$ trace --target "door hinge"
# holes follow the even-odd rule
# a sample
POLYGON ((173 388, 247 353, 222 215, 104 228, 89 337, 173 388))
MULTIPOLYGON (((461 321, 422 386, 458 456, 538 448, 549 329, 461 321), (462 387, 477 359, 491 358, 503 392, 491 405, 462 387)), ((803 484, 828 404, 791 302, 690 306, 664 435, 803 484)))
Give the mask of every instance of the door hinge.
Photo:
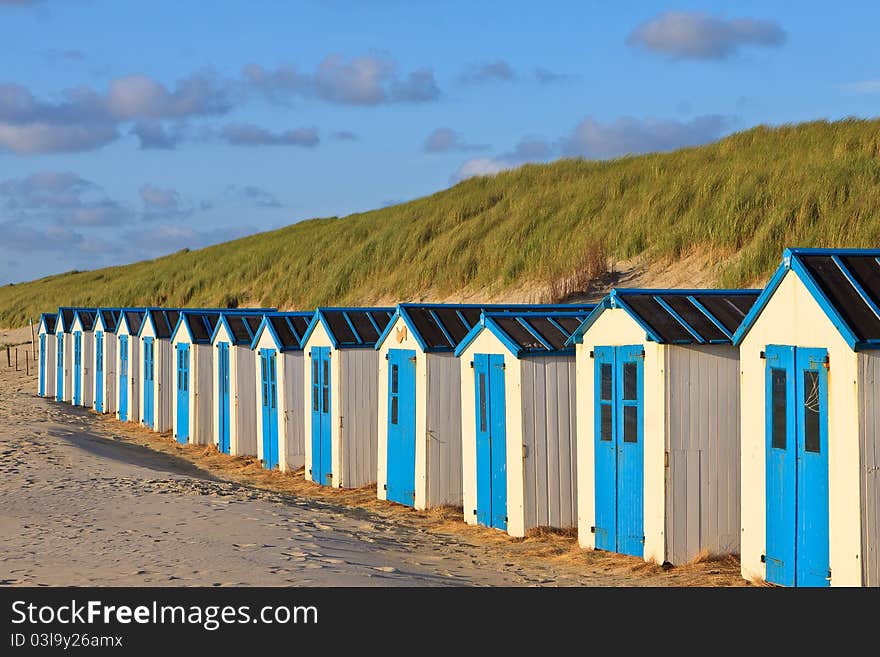
POLYGON ((384 483, 383 488, 386 492, 388 489, 388 488, 387 484, 385 484, 384 483))
POLYGON ((595 359, 595 355, 593 350, 589 351, 589 358, 593 359, 594 357, 595 359))
POLYGON ((477 511, 475 508, 473 511, 473 515, 477 515, 477 511))
POLYGON ((474 369, 474 362, 472 361, 470 361, 469 366, 470 364, 470 368, 474 369))
POLYGON ((761 554, 760 557, 760 562, 762 563, 766 563, 766 556, 765 554, 761 554))
POLYGON ((501 369, 504 370, 506 370, 506 363, 502 363, 501 365, 501 369))
POLYGON ((596 528, 595 526, 591 526, 590 528, 590 532, 594 534, 596 533, 596 528))
POLYGON ((415 357, 410 357, 409 360, 410 361, 414 363, 417 361, 416 357, 414 356, 415 357))
POLYGON ((508 521, 508 516, 505 516, 504 518, 504 522, 507 523, 508 521))
POLYGON ((826 578, 827 581, 831 581, 832 576, 832 572, 830 568, 829 568, 827 577, 826 578))
POLYGON ((760 351, 759 356, 760 359, 766 359, 766 354, 764 350, 760 351))
POLYGON ((389 360, 389 355, 387 352, 384 357, 386 361, 389 360))

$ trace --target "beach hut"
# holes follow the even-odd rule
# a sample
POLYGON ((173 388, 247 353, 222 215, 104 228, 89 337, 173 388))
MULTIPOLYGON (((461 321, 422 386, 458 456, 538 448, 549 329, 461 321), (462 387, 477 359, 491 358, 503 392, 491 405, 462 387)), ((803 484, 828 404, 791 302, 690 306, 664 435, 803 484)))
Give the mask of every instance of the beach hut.
POLYGON ((579 312, 483 313, 480 321, 459 344, 455 351, 461 370, 462 481, 464 518, 467 523, 495 527, 519 538, 530 529, 539 526, 572 527, 576 524, 576 421, 574 405, 575 367, 574 349, 565 343, 589 312, 579 312))
POLYGON ((151 308, 146 310, 138 334, 141 352, 141 357, 138 370, 138 388, 140 392, 139 407, 139 418, 141 424, 161 433, 172 430, 172 421, 175 369, 173 350, 171 343, 171 335, 176 326, 180 316, 180 309, 151 308))
MULTIPOLYGON (((72 403, 74 398, 74 377, 75 345, 73 330, 74 321, 78 310, 90 310, 85 308, 67 307, 61 307, 57 313, 55 329, 56 335, 56 400, 72 403)), ((79 344, 81 348, 81 336, 79 344)))
POLYGON ((757 298, 760 290, 656 290, 616 289, 606 296, 570 339, 577 349, 578 472, 578 533, 581 546, 637 556, 659 563, 685 563, 701 553, 736 553, 739 547, 739 354, 731 339, 757 298))
POLYGON ((378 355, 374 346, 390 321, 395 308, 318 308, 303 338, 304 368, 305 474, 307 478, 322 485, 351 488, 364 486, 376 481, 377 451, 378 355))
POLYGON ((42 313, 38 327, 39 343, 39 359, 38 392, 41 397, 55 398, 56 364, 56 344, 55 327, 57 319, 57 313, 42 313))
POLYGON ((93 363, 94 353, 94 322, 96 313, 96 309, 78 309, 75 313, 71 331, 73 336, 73 381, 72 404, 89 408, 93 407, 94 375, 93 363))
POLYGON ((880 586, 880 263, 880 249, 791 249, 784 251, 782 263, 733 339, 740 349, 742 413, 742 530, 741 563, 744 578, 792 586, 880 586))
MULTIPOLYGON (((255 415, 250 419, 251 423, 244 431, 256 432, 256 452, 260 457, 265 468, 272 469, 278 467, 281 471, 295 470, 303 466, 305 461, 305 440, 302 399, 305 393, 302 340, 315 313, 311 312, 267 313, 258 327, 250 344, 251 381, 239 383, 255 404, 255 415)), ((223 406, 230 405, 227 399, 223 406)))
POLYGON ((126 308, 121 310, 117 325, 116 338, 117 344, 115 360, 115 369, 117 374, 116 397, 116 416, 121 421, 137 422, 140 418, 139 409, 140 396, 139 375, 139 359, 140 355, 138 335, 146 313, 146 309, 126 308))
POLYGON ((265 313, 235 314, 223 312, 211 338, 214 369, 213 399, 214 411, 214 443, 220 452, 236 455, 257 455, 257 390, 254 386, 255 364, 251 346, 265 313))
POLYGON ((93 407, 97 413, 116 413, 116 391, 117 387, 116 366, 116 331, 121 310, 112 308, 99 308, 96 312, 94 328, 94 358, 92 363, 94 374, 94 400, 93 407))
POLYGON ((545 312, 549 310, 576 310, 582 307, 567 305, 502 305, 405 303, 398 305, 392 318, 376 345, 378 353, 378 410, 377 497, 422 509, 444 504, 460 506, 462 502, 461 462, 461 368, 454 354, 455 347, 479 321, 483 310, 495 312, 545 312))
POLYGON ((175 392, 172 396, 174 437, 181 443, 208 445, 213 444, 213 354, 211 338, 220 319, 220 310, 183 310, 171 337, 175 362, 175 392))

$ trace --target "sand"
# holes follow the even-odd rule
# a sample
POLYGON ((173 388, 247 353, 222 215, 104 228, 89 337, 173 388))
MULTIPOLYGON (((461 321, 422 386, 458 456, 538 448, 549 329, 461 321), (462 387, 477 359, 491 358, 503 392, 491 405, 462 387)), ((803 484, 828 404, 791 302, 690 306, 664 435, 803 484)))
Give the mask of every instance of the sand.
POLYGON ((214 448, 179 446, 169 437, 36 396, 36 376, 9 368, 0 360, 0 585, 304 586, 308 585, 351 586, 522 586, 743 585, 736 559, 709 560, 670 570, 632 558, 578 548, 572 532, 538 532, 526 539, 514 539, 496 530, 465 526, 458 510, 447 508, 424 513, 375 499, 375 488, 347 491, 322 489, 304 480, 301 473, 268 473, 255 460, 218 454, 214 448))

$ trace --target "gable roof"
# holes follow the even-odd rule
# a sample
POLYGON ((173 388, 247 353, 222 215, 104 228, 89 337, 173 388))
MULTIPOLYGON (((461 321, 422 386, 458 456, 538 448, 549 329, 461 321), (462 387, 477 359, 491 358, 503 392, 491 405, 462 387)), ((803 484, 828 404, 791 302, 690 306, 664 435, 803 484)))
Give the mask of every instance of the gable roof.
POLYGON ((148 322, 152 325, 156 338, 161 339, 169 339, 176 326, 180 316, 180 309, 173 309, 151 308, 146 310, 143 322, 139 330, 139 336, 143 331, 144 327, 148 322))
POLYGON ((75 312, 74 319, 74 324, 78 319, 83 331, 90 331, 93 329, 96 316, 96 309, 79 309, 75 312))
POLYGON ((122 326, 126 327, 129 335, 137 336, 146 313, 146 309, 140 308, 122 308, 120 314, 117 324, 117 333, 122 326))
POLYGON ((99 318, 105 332, 115 333, 121 314, 121 309, 115 308, 98 308, 96 314, 96 326, 99 318))
POLYGON ((527 355, 559 355, 573 352, 573 346, 568 344, 570 337, 589 314, 590 308, 582 305, 580 311, 555 311, 551 310, 522 312, 483 312, 479 322, 458 345, 454 352, 456 356, 460 356, 484 329, 491 331, 511 352, 517 358, 527 355))
POLYGON ((219 322, 221 313, 218 311, 212 310, 206 311, 185 309, 180 312, 179 318, 177 324, 171 334, 171 338, 175 339, 182 327, 187 333, 190 343, 195 344, 209 344, 216 327, 219 322))
POLYGON ((268 330, 280 351, 289 351, 302 349, 305 335, 315 315, 314 311, 295 311, 293 312, 285 312, 267 313, 258 327, 250 344, 251 348, 255 349, 263 331, 268 330))
POLYGON ((233 344, 240 345, 250 345, 254 338, 264 317, 265 313, 236 313, 224 312, 223 311, 211 337, 212 344, 216 341, 221 326, 225 327, 227 332, 230 336, 233 344))
POLYGON ((38 330, 50 334, 54 334, 57 318, 57 313, 42 313, 38 330))
POLYGON ((792 248, 784 250, 782 262, 757 301, 734 336, 734 344, 740 344, 763 310, 787 273, 792 270, 801 281, 851 348, 855 350, 880 348, 880 249, 820 249, 792 248))
POLYGON ((584 335, 606 309, 623 308, 645 331, 647 340, 663 344, 733 344, 733 336, 762 292, 756 289, 613 289, 601 302, 571 337, 570 344, 582 343, 584 335))
POLYGON ((397 319, 402 319, 422 350, 426 352, 452 352, 480 320, 482 312, 511 312, 516 313, 578 311, 593 309, 594 304, 583 305, 567 304, 449 304, 403 303, 398 305, 385 330, 377 341, 376 348, 379 349, 393 329, 397 319))
POLYGON ((374 347, 388 325, 396 309, 388 307, 345 308, 330 307, 317 308, 300 344, 305 345, 317 325, 321 323, 329 336, 334 349, 351 348, 369 348, 374 347))
POLYGON ((59 307, 59 310, 57 314, 56 324, 55 328, 57 333, 59 328, 63 333, 70 333, 77 311, 90 311, 94 314, 95 308, 76 307, 59 307))

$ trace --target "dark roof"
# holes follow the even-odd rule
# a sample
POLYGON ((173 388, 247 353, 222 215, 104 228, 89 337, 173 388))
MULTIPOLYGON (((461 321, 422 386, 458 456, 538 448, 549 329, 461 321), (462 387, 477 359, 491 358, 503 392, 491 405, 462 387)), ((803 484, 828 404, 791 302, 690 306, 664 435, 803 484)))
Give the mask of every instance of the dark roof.
POLYGON ((732 344, 733 336, 760 295, 760 290, 737 289, 733 290, 698 289, 614 289, 601 303, 574 334, 573 341, 579 341, 591 325, 605 309, 618 307, 624 309, 645 329, 649 339, 658 343, 675 344, 732 344))
MULTIPOLYGON (((81 312, 88 311, 94 314, 96 310, 95 308, 76 307, 60 307, 57 315, 61 320, 61 330, 66 333, 70 333, 75 316, 77 312, 81 312)), ((56 321, 56 330, 59 328, 56 321)), ((92 322, 95 316, 92 315, 92 322)))
POLYGON ((43 313, 41 316, 41 320, 45 325, 46 333, 54 334, 57 317, 57 313, 43 313))
POLYGON ((570 353, 574 347, 567 344, 574 332, 590 313, 592 306, 580 306, 578 310, 567 311, 547 310, 484 312, 480 324, 476 325, 459 344, 456 349, 456 355, 460 355, 475 338, 484 327, 491 331, 518 357, 528 354, 555 354, 570 353))
POLYGON ((90 310, 78 310, 76 314, 84 331, 90 331, 93 329, 96 316, 96 311, 90 310))
POLYGON ((181 314, 189 330, 193 343, 210 343, 212 335, 220 317, 220 312, 183 311, 181 314))
POLYGON ((263 327, 267 327, 272 334, 282 351, 298 350, 302 348, 303 339, 315 315, 313 311, 293 311, 289 312, 280 312, 266 313, 262 321, 253 332, 253 339, 250 347, 255 348, 263 327))
POLYGON ((102 308, 97 311, 100 316, 105 330, 112 333, 116 331, 121 311, 117 309, 102 308))
POLYGON ((148 312, 150 316, 157 338, 164 339, 169 339, 179 321, 180 311, 175 309, 150 309, 148 312))
POLYGON ((134 335, 138 334, 143 320, 145 316, 145 310, 124 309, 122 314, 128 326, 130 334, 134 335))
POLYGON ((409 320, 408 324, 416 334, 415 338, 426 351, 452 351, 479 322, 482 311, 494 313, 534 313, 584 311, 588 314, 595 304, 583 305, 556 304, 552 305, 495 304, 429 304, 405 303, 398 306, 397 314, 409 320))
POLYGON ((394 308, 319 308, 305 333, 303 337, 303 344, 317 322, 322 322, 336 348, 375 347, 380 336, 386 329, 394 312, 394 308))
POLYGON ((768 284, 757 303, 735 336, 737 345, 753 324, 788 271, 793 270, 847 342, 853 349, 880 348, 880 249, 795 249, 786 249, 783 255, 783 262, 768 284))

